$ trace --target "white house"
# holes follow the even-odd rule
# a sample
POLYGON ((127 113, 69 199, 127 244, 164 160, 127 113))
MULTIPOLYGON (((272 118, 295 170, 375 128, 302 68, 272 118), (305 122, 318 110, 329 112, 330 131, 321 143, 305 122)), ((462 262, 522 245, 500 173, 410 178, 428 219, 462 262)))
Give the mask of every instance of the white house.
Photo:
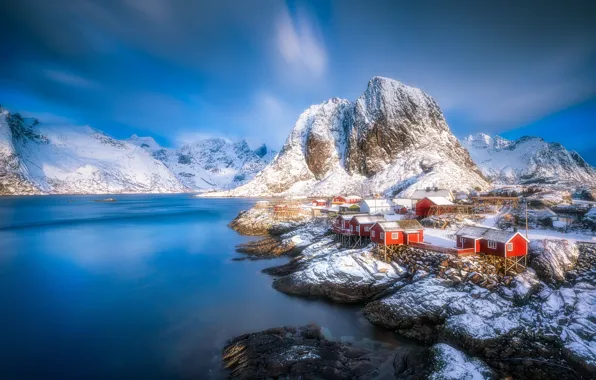
POLYGON ((394 205, 389 201, 385 199, 364 199, 360 204, 360 212, 363 213, 377 214, 379 213, 384 214, 389 213, 393 213, 394 205))

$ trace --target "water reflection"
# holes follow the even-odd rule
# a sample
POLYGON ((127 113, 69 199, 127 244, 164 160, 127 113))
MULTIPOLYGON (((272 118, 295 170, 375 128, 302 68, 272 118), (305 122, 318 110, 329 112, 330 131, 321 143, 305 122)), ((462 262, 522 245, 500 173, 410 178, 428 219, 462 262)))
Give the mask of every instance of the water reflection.
POLYGON ((0 302, 3 306, 3 322, 0 327, 0 354, 4 358, 2 372, 10 378, 59 378, 63 379, 150 378, 221 377, 219 356, 224 342, 236 335, 282 325, 299 325, 312 322, 327 327, 332 337, 351 336, 393 341, 392 334, 375 328, 362 318, 359 307, 350 307, 286 296, 272 289, 270 277, 261 273, 261 269, 285 261, 234 261, 234 245, 248 240, 225 226, 242 209, 248 208, 253 201, 233 199, 193 199, 182 195, 156 196, 116 196, 118 203, 93 203, 97 197, 34 197, 0 198, 0 302))

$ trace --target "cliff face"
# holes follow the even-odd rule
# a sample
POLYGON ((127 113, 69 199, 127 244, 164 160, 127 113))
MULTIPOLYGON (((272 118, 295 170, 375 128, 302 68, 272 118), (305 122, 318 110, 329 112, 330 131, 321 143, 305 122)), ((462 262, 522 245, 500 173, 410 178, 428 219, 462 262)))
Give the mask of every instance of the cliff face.
POLYGON ((439 107, 433 99, 422 91, 387 78, 373 77, 365 92, 354 102, 335 98, 321 104, 310 107, 300 116, 277 158, 250 182, 225 194, 238 196, 261 195, 326 195, 349 192, 411 192, 417 188, 435 186, 466 190, 476 187, 486 187, 487 183, 467 152, 451 132, 439 107))

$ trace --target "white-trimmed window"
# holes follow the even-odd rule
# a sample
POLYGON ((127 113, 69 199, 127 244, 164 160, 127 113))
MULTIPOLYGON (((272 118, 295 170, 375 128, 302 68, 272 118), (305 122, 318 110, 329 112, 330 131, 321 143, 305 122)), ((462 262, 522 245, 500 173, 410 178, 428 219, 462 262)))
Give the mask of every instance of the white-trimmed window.
POLYGON ((360 232, 360 226, 356 226, 356 230, 359 234, 360 232))
POLYGON ((460 237, 460 243, 463 245, 465 242, 465 238, 464 237, 460 237))
POLYGON ((371 231, 371 236, 374 238, 376 234, 374 230, 371 231))
POLYGON ((507 251, 513 251, 513 243, 507 243, 507 251))
POLYGON ((366 226, 365 225, 364 230, 365 232, 369 232, 370 231, 370 227, 366 226))
POLYGON ((399 237, 399 233, 392 233, 392 239, 393 239, 397 240, 399 237))
POLYGON ((491 241, 489 240, 487 244, 488 244, 488 248, 491 249, 496 249, 497 247, 497 242, 495 241, 491 241))
POLYGON ((386 234, 382 232, 380 235, 380 239, 383 240, 384 240, 385 235, 386 234))

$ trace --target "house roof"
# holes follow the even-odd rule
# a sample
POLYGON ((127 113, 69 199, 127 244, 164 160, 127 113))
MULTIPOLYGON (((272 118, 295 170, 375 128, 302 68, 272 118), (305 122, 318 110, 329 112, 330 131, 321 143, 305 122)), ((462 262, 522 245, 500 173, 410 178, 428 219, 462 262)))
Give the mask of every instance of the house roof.
POLYGON ((436 197, 435 196, 431 197, 424 197, 428 199, 436 205, 441 205, 441 206, 445 205, 446 206, 451 205, 455 205, 451 201, 444 197, 440 196, 436 197))
POLYGON ((399 224, 395 221, 382 221, 375 223, 384 231, 398 231, 403 229, 398 225, 399 224))
POLYGON ((518 232, 507 231, 494 228, 477 226, 465 226, 456 232, 456 235, 476 239, 482 239, 504 243, 506 243, 514 237, 518 232))
POLYGON ((355 219, 357 223, 362 224, 373 224, 380 221, 385 221, 385 219, 383 216, 369 215, 357 215, 359 216, 355 216, 351 219, 355 219))
POLYGON ((359 208, 359 205, 354 203, 343 203, 345 204, 340 204, 339 207, 348 208, 359 208))
POLYGON ((442 197, 451 198, 453 197, 451 191, 446 189, 436 189, 438 190, 431 189, 429 190, 422 189, 418 190, 415 190, 410 197, 410 199, 420 200, 425 198, 426 197, 442 197))
POLYGON ((383 230, 387 232, 388 231, 415 230, 423 229, 422 225, 416 220, 399 220, 397 221, 382 221, 375 223, 383 230))
POLYGON ((393 204, 389 201, 385 199, 381 198, 377 199, 364 199, 362 202, 367 204, 369 208, 378 208, 380 207, 385 208, 389 208, 393 207, 393 204))
POLYGON ((417 221, 419 220, 399 220, 395 222, 403 229, 406 230, 416 230, 423 229, 422 225, 417 221))

